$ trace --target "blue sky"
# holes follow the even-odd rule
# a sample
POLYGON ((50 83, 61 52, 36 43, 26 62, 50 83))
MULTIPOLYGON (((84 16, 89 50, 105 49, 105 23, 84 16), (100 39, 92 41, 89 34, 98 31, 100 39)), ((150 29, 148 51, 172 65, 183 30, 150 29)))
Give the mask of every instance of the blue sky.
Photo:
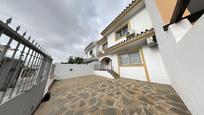
MULTIPOLYGON (((84 56, 84 49, 90 42, 101 38, 100 33, 129 3, 133 0, 0 0, 1 4, 0 5, 0 19, 3 21, 10 17, 13 17, 13 22, 9 25, 14 28, 18 25, 21 25, 21 29, 19 33, 23 33, 25 30, 28 33, 26 37, 30 35, 44 47, 47 51, 55 60, 55 62, 59 62, 64 61, 71 55, 76 56, 84 56)), ((3 44, 3 39, 0 39, 0 43, 3 44)))

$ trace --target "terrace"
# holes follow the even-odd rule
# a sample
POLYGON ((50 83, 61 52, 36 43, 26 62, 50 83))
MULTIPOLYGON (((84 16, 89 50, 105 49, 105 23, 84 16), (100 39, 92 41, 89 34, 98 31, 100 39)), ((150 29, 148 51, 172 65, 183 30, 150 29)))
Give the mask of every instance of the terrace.
POLYGON ((0 109, 0 113, 9 114, 15 113, 21 115, 33 114, 38 115, 62 115, 60 114, 72 115, 101 114, 108 115, 129 115, 138 114, 143 115, 158 114, 181 115, 189 115, 191 114, 178 95, 170 85, 159 84, 123 78, 114 79, 98 76, 94 73, 94 68, 89 65, 75 65, 75 68, 70 68, 69 65, 57 66, 56 67, 52 65, 52 58, 36 43, 30 41, 31 38, 25 39, 26 32, 22 35, 18 34, 20 27, 16 27, 16 31, 8 26, 12 19, 8 19, 6 23, 0 22, 1 35, 7 36, 9 40, 6 45, 2 45, 2 51, 0 60, 1 64, 1 77, 1 82, 0 102, 1 104, 0 109), (60 77, 59 73, 64 74, 62 75, 66 80, 62 79, 54 83, 50 90, 51 97, 48 101, 40 103, 47 92, 48 89, 53 80, 52 75, 56 75, 55 79, 60 77), (8 108, 16 108, 9 112, 8 108), (11 45, 14 41, 17 45, 11 45), (12 55, 6 55, 8 51, 12 55), (77 74, 72 74, 75 72, 82 72, 77 74), (69 73, 69 77, 65 76, 69 73), (21 106, 17 105, 21 102, 21 106), (86 73, 84 70, 86 67, 86 73))
POLYGON ((50 91, 51 93, 51 97, 49 101, 41 103, 34 115, 99 115, 136 115, 165 115, 189 115, 191 114, 186 107, 180 98, 171 86, 167 85, 160 84, 122 78, 118 79, 111 79, 103 77, 92 75, 94 76, 86 76, 75 78, 67 79, 69 80, 56 81, 52 87, 50 91))

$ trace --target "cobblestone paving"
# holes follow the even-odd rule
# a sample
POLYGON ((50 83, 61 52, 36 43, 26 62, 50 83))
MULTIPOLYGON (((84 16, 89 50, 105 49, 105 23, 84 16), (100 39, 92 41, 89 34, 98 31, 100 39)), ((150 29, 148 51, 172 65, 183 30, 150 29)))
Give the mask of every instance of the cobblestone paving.
POLYGON ((121 78, 116 80, 112 80, 107 78, 96 76, 88 76, 84 77, 76 78, 60 81, 55 82, 55 83, 51 89, 51 99, 47 102, 42 103, 39 107, 35 114, 36 115, 190 115, 190 113, 186 107, 171 86, 134 80, 126 79, 121 78))

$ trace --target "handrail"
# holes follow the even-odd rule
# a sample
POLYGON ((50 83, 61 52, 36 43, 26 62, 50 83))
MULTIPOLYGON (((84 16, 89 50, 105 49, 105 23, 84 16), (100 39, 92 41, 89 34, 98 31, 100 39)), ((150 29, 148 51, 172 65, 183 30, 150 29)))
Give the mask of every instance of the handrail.
MULTIPOLYGON (((191 22, 193 22, 200 18, 204 13, 204 9, 203 9, 201 10, 200 10, 196 12, 184 17, 179 20, 179 21, 185 19, 187 19, 191 22)), ((163 27, 164 31, 167 31, 169 26, 175 23, 170 23, 164 26, 163 27)))

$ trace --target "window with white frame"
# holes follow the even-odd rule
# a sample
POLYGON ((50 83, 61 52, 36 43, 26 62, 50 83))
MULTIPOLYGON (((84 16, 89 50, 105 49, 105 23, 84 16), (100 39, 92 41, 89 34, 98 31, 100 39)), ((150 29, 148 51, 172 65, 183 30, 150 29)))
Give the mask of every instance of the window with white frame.
POLYGON ((139 50, 131 53, 120 55, 120 61, 121 65, 134 64, 141 64, 141 62, 139 50))
POLYGON ((125 35, 128 31, 128 25, 126 23, 126 25, 116 32, 117 38, 117 39, 120 38, 125 35))

